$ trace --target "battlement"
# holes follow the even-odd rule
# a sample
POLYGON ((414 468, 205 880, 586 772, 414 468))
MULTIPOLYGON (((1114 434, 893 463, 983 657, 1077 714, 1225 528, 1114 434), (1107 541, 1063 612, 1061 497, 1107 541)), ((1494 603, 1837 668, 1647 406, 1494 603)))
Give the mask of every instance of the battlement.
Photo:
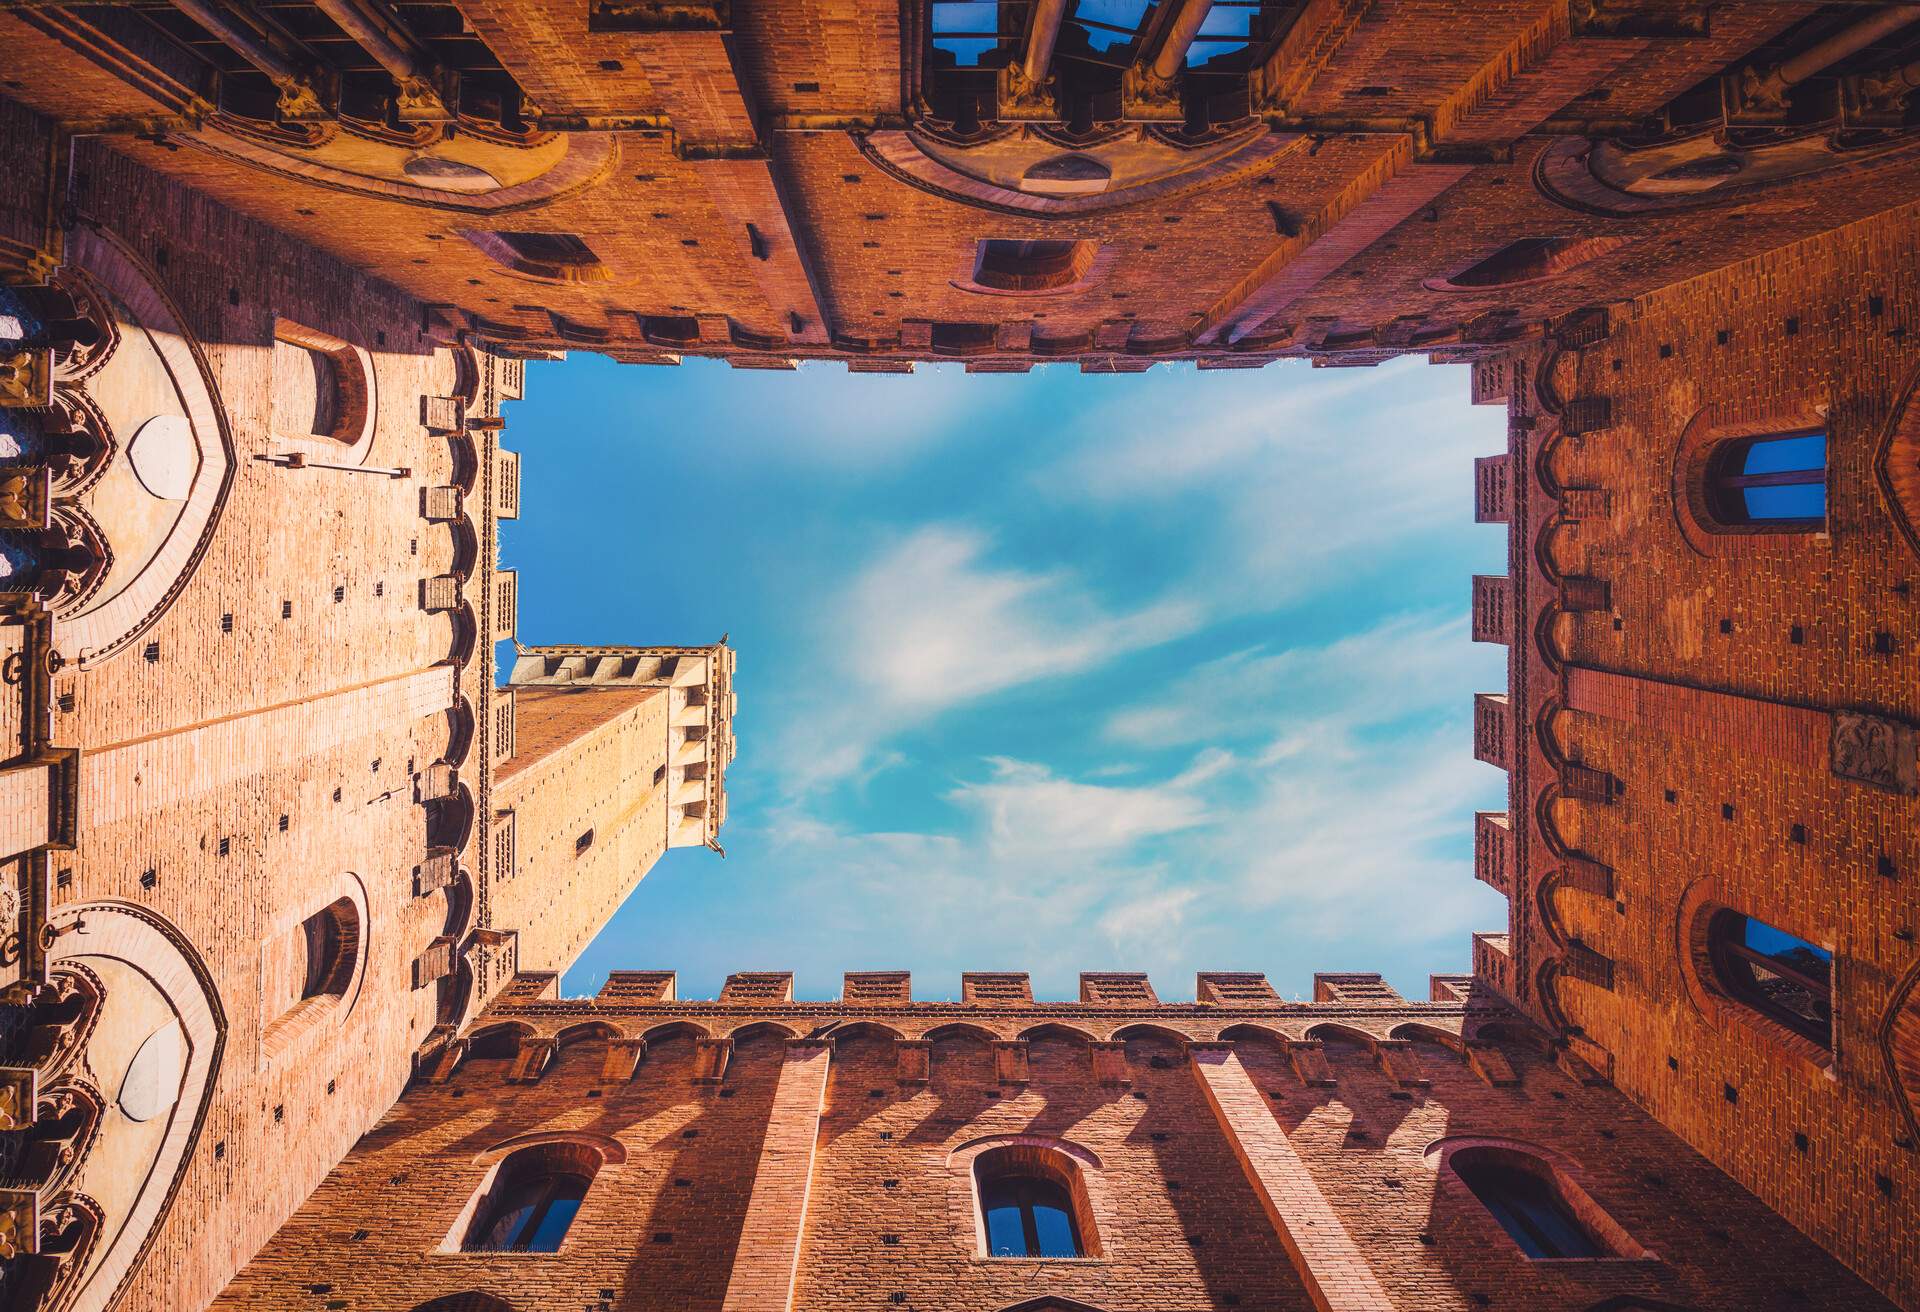
POLYGON ((733 721, 738 702, 734 690, 735 654, 725 640, 701 646, 549 645, 518 648, 509 679, 512 689, 585 696, 623 691, 630 697, 645 689, 660 689, 668 699, 666 717, 669 739, 664 787, 671 819, 670 846, 715 844, 727 814, 725 773, 734 756, 733 721))
MULTIPOLYGON (((988 1042, 1002 1083, 1023 1083, 1029 1042, 1049 1038, 1080 1045, 1101 1081, 1126 1083, 1126 1043, 1135 1038, 1199 1049, 1247 1041, 1277 1047, 1308 1086, 1329 1082, 1329 1048, 1357 1049, 1400 1087, 1423 1087, 1426 1079, 1416 1044, 1432 1044, 1472 1064, 1474 1051, 1517 1040, 1543 1056, 1553 1045, 1495 994, 1459 975, 1433 977, 1428 1000, 1406 1000, 1372 974, 1320 975, 1312 1001, 1282 999, 1262 973, 1200 972, 1193 1000, 1161 1001, 1142 972, 1083 972, 1077 999, 1035 999, 1025 972, 965 972, 959 1000, 914 1000, 908 971, 847 972, 839 998, 799 999, 790 972, 740 972, 729 976, 715 999, 681 997, 672 971, 615 971, 593 998, 561 999, 555 972, 521 972, 466 1033, 433 1053, 424 1071, 430 1083, 445 1083, 469 1060, 509 1058, 502 1070, 511 1083, 533 1083, 574 1044, 601 1041, 628 1075, 652 1044, 691 1037, 706 1080, 720 1080, 736 1043, 771 1039, 832 1046, 838 1036, 875 1035, 895 1041, 901 1081, 924 1084, 934 1048, 949 1041, 988 1042)), ((1494 1056, 1474 1069, 1506 1070, 1494 1056)))
POLYGON ((876 1025, 900 1038, 921 1038, 959 1022, 972 1032, 1010 1041, 1059 1026, 1092 1042, 1109 1042, 1145 1025, 1186 1042, 1206 1043, 1257 1032, 1277 1041, 1311 1043, 1334 1033, 1369 1045, 1420 1036, 1456 1045, 1480 1025, 1515 1020, 1507 1004, 1487 988, 1459 975, 1433 976, 1427 1000, 1405 999, 1374 975, 1322 975, 1312 1000, 1286 999, 1258 972, 1199 972, 1191 999, 1161 1000, 1143 972, 1083 972, 1076 999, 1036 999, 1025 972, 967 972, 957 998, 914 999, 909 971, 846 972, 839 997, 796 997, 791 972, 744 971, 730 975, 714 999, 683 996, 674 971, 613 971, 593 998, 560 998, 557 972, 523 972, 504 988, 470 1033, 475 1041, 503 1033, 559 1040, 589 1031, 631 1039, 683 1025, 717 1038, 770 1025, 794 1038, 850 1025, 876 1025))

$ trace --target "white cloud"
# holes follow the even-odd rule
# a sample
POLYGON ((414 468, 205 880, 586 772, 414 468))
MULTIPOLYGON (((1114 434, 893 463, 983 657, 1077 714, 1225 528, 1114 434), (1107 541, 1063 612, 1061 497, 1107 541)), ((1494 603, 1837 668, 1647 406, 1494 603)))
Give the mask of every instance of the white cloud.
POLYGON ((821 610, 814 646, 821 653, 818 679, 797 681, 795 698, 781 708, 783 724, 773 755, 789 797, 848 782, 863 783, 901 760, 880 747, 891 736, 955 707, 1025 683, 1084 672, 1130 652, 1186 635, 1202 622, 1198 609, 1184 602, 1150 602, 1131 611, 1110 611, 1068 570, 1037 572, 993 567, 987 560, 989 542, 983 534, 952 525, 928 525, 906 535, 867 562, 821 610))
POLYGON ((1128 403, 1085 416, 1081 427, 1098 438, 1082 442, 1033 478, 1040 493, 1108 510, 1123 505, 1175 513, 1183 534, 1168 545, 1190 569, 1190 590, 1216 614, 1267 609, 1332 588, 1442 527, 1471 517, 1472 459, 1504 448, 1503 413, 1432 401, 1437 380, 1426 365, 1411 359, 1370 370, 1325 374, 1283 369, 1222 387, 1222 399, 1196 413, 1191 392, 1172 388, 1128 398, 1128 403))
POLYGON ((1188 789, 1207 776, 1191 771, 1163 786, 1119 786, 1090 784, 1058 777, 1042 766, 1002 758, 993 761, 994 777, 989 781, 965 784, 949 793, 948 798, 980 822, 987 852, 997 859, 1020 859, 1060 854, 1095 855, 1125 852, 1144 839, 1206 824, 1206 811, 1188 789))
POLYGON ((997 569, 984 562, 987 544, 983 535, 949 525, 935 525, 912 532, 855 578, 838 605, 835 630, 853 641, 858 674, 882 703, 926 714, 1009 686, 1083 670, 1127 652, 1192 631, 1200 618, 1193 606, 1181 603, 1154 603, 1128 613, 1108 614, 1066 573, 997 569))
POLYGON ((1478 680, 1497 679, 1499 658, 1490 648, 1472 646, 1465 614, 1439 612, 1387 617, 1370 628, 1321 645, 1237 651, 1197 667, 1155 699, 1115 710, 1103 729, 1109 740, 1134 745, 1172 745, 1275 733, 1282 739, 1267 750, 1268 761, 1278 760, 1288 749, 1278 726, 1331 716, 1348 725, 1389 723, 1415 714, 1461 709, 1462 690, 1478 680))
MULTIPOLYGON (((691 939, 726 941, 730 970, 763 963, 819 972, 916 965, 924 997, 954 994, 960 969, 1030 969, 1045 996, 1070 996, 1079 969, 1148 969, 1165 997, 1187 997, 1193 969, 1271 969, 1284 993, 1301 988, 1310 969, 1383 969, 1407 957, 1465 965, 1468 930, 1499 924, 1498 897, 1471 879, 1471 810, 1499 802, 1499 773, 1470 760, 1470 691, 1500 684, 1500 652, 1468 642, 1465 568, 1454 601, 1420 596, 1407 614, 1350 584, 1367 567, 1404 561, 1436 533, 1458 554, 1471 517, 1471 457, 1500 448, 1500 414, 1466 409, 1463 378, 1408 365, 1338 374, 1277 370, 1250 378, 1208 378, 1203 409, 1189 387, 1150 385, 1049 418, 1050 445, 1006 466, 1002 497, 958 487, 968 522, 913 522, 880 547, 809 563, 808 614, 757 686, 781 685, 758 703, 742 687, 744 761, 728 843, 749 879, 711 907, 691 939), (1142 678, 1085 678, 1134 652, 1197 633, 1204 623, 1237 635, 1187 665, 1141 657, 1142 678), (1000 732, 994 695, 1051 679, 1063 703, 1037 733, 1000 732), (1304 646, 1286 608, 1317 622, 1346 615, 1359 631, 1304 646), (914 819, 849 817, 922 793, 914 819), (1253 622, 1271 626, 1272 643, 1247 644, 1253 622), (953 763, 950 743, 993 756, 953 763), (1434 406, 1427 397, 1451 387, 1462 403, 1434 406)), ((915 443, 948 442, 991 410, 969 389, 953 416, 901 411, 944 404, 945 383, 931 392, 899 388, 824 454, 837 496, 869 448, 881 464, 915 443)), ((831 526, 855 542, 889 517, 876 508, 831 526)), ((747 459, 778 461, 759 432, 738 443, 747 459)))
POLYGON ((1112 405, 1086 424, 1105 439, 1088 445, 1046 476, 1048 482, 1071 487, 1097 498, 1158 498, 1236 478, 1251 468, 1298 464, 1304 458, 1319 463, 1322 450, 1341 451, 1353 446, 1351 428, 1338 422, 1335 408, 1358 395, 1376 393, 1385 381, 1409 372, 1406 364, 1397 363, 1374 370, 1329 375, 1292 370, 1260 375, 1235 389, 1242 394, 1206 408, 1198 417, 1191 409, 1192 390, 1170 387, 1152 395, 1129 397, 1124 407, 1112 405), (1272 379, 1285 377, 1286 389, 1274 387, 1272 379))

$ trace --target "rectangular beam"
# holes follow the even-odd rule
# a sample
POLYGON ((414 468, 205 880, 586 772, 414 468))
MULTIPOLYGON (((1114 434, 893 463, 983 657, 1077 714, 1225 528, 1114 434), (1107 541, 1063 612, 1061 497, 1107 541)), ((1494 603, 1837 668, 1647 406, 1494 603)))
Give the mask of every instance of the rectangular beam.
POLYGON ((89 824, 101 825, 172 806, 268 769, 284 768, 295 762, 285 745, 299 743, 301 756, 314 756, 365 736, 396 731, 419 719, 446 711, 455 703, 454 670, 444 665, 351 688, 322 697, 288 703, 90 751, 81 760, 81 783, 89 824))
POLYGON ((1203 344, 1223 338, 1234 343, 1252 334, 1409 217, 1431 205, 1445 191, 1472 171, 1471 166, 1414 162, 1412 138, 1403 138, 1353 179, 1339 197, 1265 257, 1210 310, 1195 333, 1195 342, 1203 344))
POLYGON ((1571 709, 1677 737, 1711 740, 1742 751, 1812 769, 1827 767, 1831 716, 1823 711, 1630 675, 1572 666, 1567 672, 1567 705, 1571 709))
POLYGON ((832 1048, 831 1040, 795 1039, 787 1043, 741 1235, 723 1303, 723 1312, 790 1312, 810 1193, 811 1177, 832 1048))
POLYGON ((1192 1065, 1203 1094, 1319 1312, 1393 1312, 1393 1306, 1359 1246, 1348 1233, 1231 1047, 1224 1044, 1191 1045, 1192 1065))

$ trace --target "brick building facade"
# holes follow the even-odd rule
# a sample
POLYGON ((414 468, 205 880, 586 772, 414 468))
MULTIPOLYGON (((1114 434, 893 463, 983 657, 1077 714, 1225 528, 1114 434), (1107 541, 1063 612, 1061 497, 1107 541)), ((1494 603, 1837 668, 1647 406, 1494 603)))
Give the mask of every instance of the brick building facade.
POLYGON ((10 756, 0 767, 5 1061, 0 1062, 0 1294, 28 1308, 934 1307, 1920 1307, 1920 973, 1912 575, 1920 540, 1916 230, 1920 228, 1920 13, 1910 6, 1758 0, 1173 0, 1144 4, 693 0, 149 0, 81 6, 0 0, 0 638, 10 756), (1409 1004, 1365 977, 1324 977, 1314 1004, 1280 1004, 1257 979, 1202 976, 1193 1003, 1160 1003, 1133 977, 1088 977, 1080 1004, 1032 1003, 1018 978, 972 977, 960 1004, 909 1003, 901 977, 853 976, 839 1003, 794 1002, 783 976, 737 976, 715 1003, 674 1000, 669 976, 626 973, 595 1002, 554 1001, 550 984, 668 845, 717 844, 732 746, 733 654, 718 646, 525 649, 497 672, 493 642, 513 636, 517 580, 497 568, 496 521, 518 513, 518 458, 498 443, 527 359, 571 348, 645 364, 709 354, 751 369, 830 359, 860 373, 959 359, 972 371, 1374 363, 1406 352, 1473 365, 1474 399, 1509 407, 1509 448, 1478 462, 1476 516, 1508 529, 1509 573, 1472 581, 1474 636, 1509 645, 1509 687, 1475 703, 1475 754, 1509 770, 1509 810, 1473 818, 1478 875, 1510 896, 1509 925, 1473 939, 1473 976, 1409 1004), (519 1149, 553 1181, 588 1181, 558 1253, 463 1255, 464 1229, 521 1179, 519 1149), (1011 1266, 987 1250, 980 1199, 1028 1177, 1068 1199, 1083 1259, 1011 1266), (1531 1259, 1509 1225, 1531 1197, 1594 1251, 1531 1259))
POLYGON ((1789 1286, 1805 1290, 1803 1306, 1861 1310, 1887 1304, 1623 1096, 1578 1064, 1558 1064, 1496 999, 1481 1000, 1464 977, 1435 977, 1431 1001, 1405 1001, 1373 976, 1320 976, 1314 1002, 1282 1002, 1261 976, 1200 976, 1194 1003, 1159 1003, 1143 976, 1083 975, 1080 1002, 1033 1002, 1023 975, 966 976, 958 1003, 911 1002, 904 973, 850 974, 839 1001, 793 1001, 790 976, 733 975, 716 1001, 676 1000, 670 972, 614 972, 596 1000, 555 1000, 552 977, 524 976, 501 995, 485 1022, 403 1098, 215 1304, 223 1312, 323 1304, 397 1312, 482 1290, 517 1308, 723 1308, 794 1307, 1418 1309, 1771 1306, 1789 1286), (461 1252, 461 1231, 497 1163, 516 1149, 563 1142, 587 1153, 593 1181, 557 1254, 461 1252), (1528 1153, 1560 1176, 1616 1248, 1594 1259, 1533 1262, 1521 1254, 1448 1167, 1461 1151, 1528 1153), (1071 1178, 1084 1257, 1052 1260, 992 1255, 979 1219, 983 1160, 1009 1150, 1053 1159, 1071 1178))

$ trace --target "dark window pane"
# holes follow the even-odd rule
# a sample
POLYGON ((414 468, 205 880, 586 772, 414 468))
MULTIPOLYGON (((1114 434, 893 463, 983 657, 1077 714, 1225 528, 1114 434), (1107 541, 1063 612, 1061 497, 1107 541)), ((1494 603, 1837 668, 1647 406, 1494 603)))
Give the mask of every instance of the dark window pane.
POLYGON ((1092 51, 1104 53, 1119 48, 1129 47, 1137 37, 1138 30, 1150 7, 1149 0, 1079 0, 1070 13, 1075 24, 1092 51))
POLYGON ((534 1202, 525 1196, 524 1191, 516 1190, 514 1197, 502 1199, 492 1218, 469 1247, 481 1251, 505 1250, 513 1247, 516 1238, 532 1212, 534 1202))
POLYGON ((527 1251, 544 1252, 556 1252, 580 1205, 580 1197, 556 1197, 549 1202, 543 1215, 526 1239, 524 1247, 527 1251))
POLYGON ((1713 963, 1721 984, 1732 996, 1797 1033, 1826 1047, 1831 1045, 1831 997, 1832 953, 1796 936, 1736 912, 1724 911, 1715 916, 1710 932, 1713 963))
POLYGON ((1744 937, 1746 945, 1763 954, 1801 962, 1803 969, 1816 968, 1823 978, 1831 968, 1832 953, 1805 940, 1750 917, 1744 917, 1745 930, 1744 937))
POLYGON ((499 236, 522 257, 533 262, 564 265, 596 262, 596 258, 583 240, 573 234, 536 232, 502 232, 499 236))
POLYGON ((1456 1169, 1473 1193, 1528 1256, 1535 1259, 1604 1256, 1604 1252, 1566 1208, 1553 1185, 1543 1177, 1516 1168, 1470 1162, 1456 1169))
POLYGON ((478 1217, 466 1248, 470 1251, 494 1251, 515 1250, 549 1252, 557 1250, 590 1184, 587 1177, 570 1173, 548 1174, 523 1156, 517 1165, 511 1158, 503 1170, 513 1171, 495 1191, 485 1211, 478 1217))
POLYGON ((1826 511, 1824 485, 1819 483, 1743 488, 1747 517, 1753 520, 1824 520, 1826 511))
POLYGON ((983 55, 995 49, 998 44, 997 40, 985 38, 935 37, 934 44, 936 49, 951 54, 956 65, 962 67, 977 67, 983 55))
POLYGON ((992 0, 962 0, 958 3, 938 2, 932 6, 931 24, 934 34, 953 33, 982 33, 998 31, 997 4, 992 0))
POLYGON ((1741 472, 1748 474, 1772 473, 1786 471, 1824 471, 1826 464, 1826 438, 1822 433, 1802 436, 1754 441, 1748 447, 1741 472))
POLYGON ((999 1205, 987 1205, 986 1212, 988 1251, 992 1256, 1028 1256, 1020 1207, 1010 1202, 1004 1202, 999 1205))
POLYGON ((1255 9, 1250 6, 1216 4, 1201 24, 1198 36, 1188 52, 1186 62, 1189 67, 1205 63, 1216 56, 1243 49, 1248 43, 1255 9))
POLYGON ((1037 1246, 1036 1256, 1053 1257, 1079 1257, 1080 1253, 1070 1213, 1063 1207, 1037 1201, 1033 1208, 1037 1246))
POLYGON ((1714 516, 1725 524, 1770 525, 1785 531, 1814 531, 1823 525, 1826 515, 1826 438, 1823 433, 1782 437, 1769 437, 1728 442, 1715 452, 1709 467, 1705 492, 1714 516))

